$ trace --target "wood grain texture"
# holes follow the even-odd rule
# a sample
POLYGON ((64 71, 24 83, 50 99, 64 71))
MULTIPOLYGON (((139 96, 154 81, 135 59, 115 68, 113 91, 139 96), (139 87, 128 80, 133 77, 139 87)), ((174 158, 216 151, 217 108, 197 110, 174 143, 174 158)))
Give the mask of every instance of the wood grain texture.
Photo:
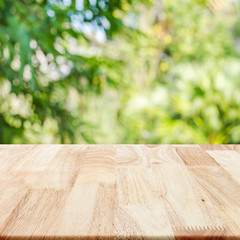
POLYGON ((240 145, 234 145, 0 145, 0 239, 14 239, 18 240, 33 239, 60 239, 144 239, 240 239, 240 145))

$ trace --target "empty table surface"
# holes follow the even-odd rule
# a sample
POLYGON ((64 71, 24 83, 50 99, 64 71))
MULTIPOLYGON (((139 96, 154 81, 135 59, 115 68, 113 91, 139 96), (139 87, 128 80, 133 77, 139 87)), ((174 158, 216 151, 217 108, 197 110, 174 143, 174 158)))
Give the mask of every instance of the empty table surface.
POLYGON ((0 239, 196 239, 240 239, 240 145, 0 145, 0 239))

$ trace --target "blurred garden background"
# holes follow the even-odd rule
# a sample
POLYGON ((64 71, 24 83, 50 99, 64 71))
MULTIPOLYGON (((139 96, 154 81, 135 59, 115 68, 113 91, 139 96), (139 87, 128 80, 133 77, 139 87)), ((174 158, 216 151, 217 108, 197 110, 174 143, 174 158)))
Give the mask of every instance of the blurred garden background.
POLYGON ((0 0, 0 143, 174 143, 240 143, 240 2, 231 0, 58 0, 0 0))

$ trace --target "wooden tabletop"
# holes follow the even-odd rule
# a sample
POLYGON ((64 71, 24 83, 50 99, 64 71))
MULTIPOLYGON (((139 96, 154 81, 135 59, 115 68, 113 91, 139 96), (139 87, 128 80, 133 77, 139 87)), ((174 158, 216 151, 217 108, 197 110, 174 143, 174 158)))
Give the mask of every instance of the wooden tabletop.
POLYGON ((240 145, 0 145, 0 239, 125 239, 240 239, 240 145))

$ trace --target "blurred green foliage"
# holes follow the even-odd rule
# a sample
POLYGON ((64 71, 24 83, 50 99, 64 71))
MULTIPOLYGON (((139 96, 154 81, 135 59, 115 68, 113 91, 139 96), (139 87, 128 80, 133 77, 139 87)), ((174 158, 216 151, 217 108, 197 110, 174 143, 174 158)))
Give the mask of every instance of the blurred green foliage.
POLYGON ((240 143, 240 14, 238 1, 216 0, 177 1, 171 0, 43 0, 32 1, 28 0, 0 0, 0 143, 174 143, 240 143))

